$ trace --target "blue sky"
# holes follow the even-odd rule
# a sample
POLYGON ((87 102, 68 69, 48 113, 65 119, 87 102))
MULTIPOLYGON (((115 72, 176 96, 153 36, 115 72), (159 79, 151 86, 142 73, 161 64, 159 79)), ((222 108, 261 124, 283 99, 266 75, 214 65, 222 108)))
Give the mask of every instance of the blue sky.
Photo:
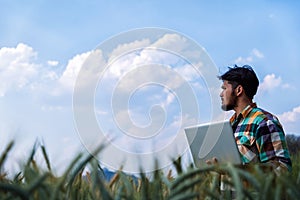
POLYGON ((296 1, 228 1, 185 1, 180 3, 175 1, 98 1, 94 0, 52 1, 39 0, 29 2, 0 0, 0 75, 1 79, 0 90, 0 117, 1 151, 10 139, 17 138, 18 149, 14 153, 16 159, 27 155, 36 138, 43 138, 53 160, 61 167, 65 159, 71 157, 78 151, 83 149, 74 124, 72 105, 72 87, 78 70, 90 51, 106 40, 123 32, 138 28, 155 27, 170 29, 178 32, 186 36, 205 48, 217 67, 223 72, 228 65, 236 64, 240 65, 247 64, 252 65, 259 77, 261 84, 259 91, 255 99, 260 107, 267 109, 279 117, 287 133, 292 133, 300 135, 300 90, 300 82, 298 78, 300 59, 299 55, 300 49, 300 3, 296 1))

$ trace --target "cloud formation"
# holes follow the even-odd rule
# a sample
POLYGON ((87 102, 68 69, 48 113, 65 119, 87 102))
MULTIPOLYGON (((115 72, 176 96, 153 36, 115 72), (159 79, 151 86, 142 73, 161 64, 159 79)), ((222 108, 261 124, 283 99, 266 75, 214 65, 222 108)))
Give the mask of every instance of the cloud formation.
POLYGON ((269 74, 265 76, 262 83, 260 85, 260 90, 265 91, 273 90, 274 89, 280 86, 282 82, 282 81, 281 77, 276 77, 275 74, 269 74))
POLYGON ((280 119, 282 123, 290 123, 295 122, 300 120, 300 106, 293 108, 292 111, 285 112, 277 117, 281 118, 280 119))
POLYGON ((239 56, 234 62, 234 63, 239 64, 247 64, 251 63, 257 59, 262 59, 264 58, 264 54, 260 51, 257 49, 255 48, 251 50, 250 55, 249 55, 246 57, 239 56))
POLYGON ((62 87, 70 91, 73 91, 76 79, 79 72, 83 64, 90 54, 90 52, 86 52, 84 53, 78 54, 68 61, 68 63, 62 75, 59 79, 58 81, 62 87))
POLYGON ((299 125, 300 117, 300 106, 296 106, 298 107, 295 107, 291 110, 283 113, 279 115, 278 116, 279 119, 283 126, 287 134, 291 133, 299 135, 300 133, 300 123, 299 125))
POLYGON ((0 96, 4 96, 8 90, 17 90, 21 89, 30 84, 33 78, 37 76, 38 72, 39 65, 36 64, 37 58, 37 52, 35 52, 31 46, 21 43, 14 48, 10 48, 4 47, 0 49, 0 81, 1 79, 0 86, 0 96))
POLYGON ((292 87, 287 83, 285 83, 283 82, 281 77, 276 75, 272 73, 265 76, 262 83, 260 84, 259 88, 260 92, 265 92, 272 91, 277 88, 282 88, 287 89, 292 87))
POLYGON ((60 63, 59 62, 54 60, 51 60, 47 61, 47 64, 50 66, 56 66, 60 63))

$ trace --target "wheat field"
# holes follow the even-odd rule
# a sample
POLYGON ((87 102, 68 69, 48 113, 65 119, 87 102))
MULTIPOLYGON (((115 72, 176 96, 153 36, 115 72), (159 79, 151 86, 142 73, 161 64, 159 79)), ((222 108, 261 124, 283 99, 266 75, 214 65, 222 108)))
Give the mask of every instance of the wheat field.
MULTIPOLYGON (((173 199, 177 200, 182 199, 300 199, 300 155, 299 153, 292 156, 293 166, 293 171, 289 173, 285 173, 278 176, 267 166, 258 165, 253 165, 243 168, 229 164, 208 166, 201 168, 190 168, 183 170, 180 158, 173 160, 174 167, 177 171, 178 176, 174 177, 170 174, 165 174, 160 170, 153 172, 153 178, 150 180, 142 170, 138 177, 134 178, 119 171, 108 181, 99 175, 100 167, 98 163, 91 154, 78 154, 68 166, 62 176, 55 176, 51 168, 51 164, 46 150, 43 145, 33 149, 21 171, 13 176, 13 178, 8 178, 4 166, 5 161, 9 159, 9 153, 15 144, 12 140, 1 154, 0 161, 0 199, 49 199, 54 200, 59 199, 104 199, 102 200, 123 199, 133 200, 136 199, 152 199, 156 200, 161 199, 173 199), (43 168, 36 163, 35 158, 36 151, 41 151, 47 168, 43 168), (92 170, 84 174, 84 169, 88 164, 92 170), (221 182, 227 186, 224 190, 220 191, 220 184, 221 182)), ((94 155, 100 152, 104 148, 101 145, 94 153, 94 155)))

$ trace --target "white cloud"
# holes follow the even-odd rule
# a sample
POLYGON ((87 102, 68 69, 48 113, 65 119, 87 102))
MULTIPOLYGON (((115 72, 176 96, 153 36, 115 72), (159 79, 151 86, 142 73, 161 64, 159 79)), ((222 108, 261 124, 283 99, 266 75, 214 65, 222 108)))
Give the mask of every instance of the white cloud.
POLYGON ((291 110, 283 113, 279 115, 277 115, 284 128, 284 129, 287 134, 291 134, 290 133, 299 135, 300 133, 300 123, 299 125, 300 117, 300 106, 296 106, 298 107, 295 107, 291 110))
POLYGON ((59 77, 58 83, 58 87, 55 91, 54 94, 59 95, 62 91, 66 90, 70 92, 73 92, 75 86, 76 80, 79 86, 84 88, 88 85, 93 84, 95 84, 98 78, 99 78, 99 74, 105 65, 105 61, 103 59, 101 50, 96 49, 96 50, 91 51, 82 53, 75 56, 73 58, 69 60, 65 70, 60 78, 59 77), (79 73, 80 71, 80 75, 79 77, 79 73))
POLYGON ((86 53, 79 54, 75 56, 71 59, 69 60, 65 70, 59 80, 59 81, 63 87, 73 90, 77 76, 84 62, 90 54, 90 52, 84 52, 86 53))
POLYGON ((173 55, 171 52, 164 51, 164 49, 172 49, 175 51, 179 52, 186 48, 187 42, 185 38, 176 34, 165 34, 165 35, 152 43, 149 39, 139 40, 141 41, 135 41, 131 43, 119 45, 117 48, 112 51, 109 61, 110 61, 117 56, 123 55, 119 57, 117 61, 110 66, 110 72, 114 75, 119 76, 125 73, 129 70, 134 66, 138 66, 143 65, 150 63, 165 64, 170 64, 178 62, 178 56, 173 55), (173 45, 176 44, 176 46, 173 45))
POLYGON ((251 55, 252 53, 254 57, 255 56, 257 58, 264 58, 264 54, 258 50, 257 49, 253 49, 251 53, 251 55))
POLYGON ((264 58, 264 54, 257 49, 255 47, 250 53, 250 55, 246 57, 239 56, 234 62, 238 64, 245 64, 250 63, 257 59, 260 59, 264 58))
POLYGON ((134 59, 138 56, 134 53, 132 52, 127 54, 122 56, 123 57, 117 57, 119 58, 113 61, 115 62, 110 63, 108 67, 110 67, 109 68, 105 74, 105 78, 111 79, 118 78, 122 76, 126 73, 133 69, 134 65, 134 59))
POLYGON ((150 40, 148 39, 145 39, 141 40, 137 40, 133 42, 119 45, 114 49, 110 55, 109 62, 116 57, 118 57, 127 53, 133 52, 131 51, 134 49, 138 49, 142 48, 146 46, 146 47, 150 45, 150 40))
POLYGON ((281 85, 282 81, 281 77, 276 77, 275 74, 269 74, 265 76, 262 83, 261 82, 260 89, 262 91, 266 91, 273 90, 275 88, 279 87, 281 85))
POLYGON ((32 80, 38 73, 38 69, 39 65, 34 62, 36 62, 37 54, 33 49, 33 48, 25 44, 21 43, 14 48, 10 48, 4 47, 0 49, 0 81, 1 79, 0 86, 0 96, 4 96, 8 90, 15 89, 20 89, 24 87, 29 84, 32 80))
POLYGON ((187 39, 177 34, 165 34, 164 36, 151 45, 151 46, 160 48, 169 50, 170 49, 175 50, 173 51, 179 52, 183 50, 183 49, 187 47, 187 39), (176 46, 173 45, 176 44, 176 46))
POLYGON ((182 76, 188 81, 193 81, 198 78, 199 78, 200 75, 197 72, 192 65, 187 64, 181 67, 174 68, 175 71, 182 76))
POLYGON ((169 105, 173 103, 176 98, 176 96, 171 92, 167 90, 163 90, 166 92, 167 96, 165 100, 161 103, 162 108, 166 109, 169 105))
POLYGON ((128 72, 127 76, 122 77, 119 83, 119 87, 120 91, 129 92, 133 91, 144 84, 150 82, 163 85, 169 87, 170 89, 174 89, 178 88, 185 82, 186 82, 181 76, 176 73, 170 68, 169 69, 163 66, 155 66, 157 65, 150 66, 150 65, 143 68, 136 68, 136 70, 132 70, 130 74, 128 72))
MULTIPOLYGON (((32 96, 37 99, 42 100, 41 105, 46 105, 45 104, 46 95, 57 96, 64 94, 69 95, 73 90, 77 76, 82 66, 91 52, 86 52, 75 56, 69 60, 65 69, 61 75, 57 72, 58 68, 54 68, 60 63, 55 60, 49 60, 43 65, 38 62, 38 53, 31 47, 25 44, 21 43, 14 47, 4 47, 0 49, 0 96, 5 96, 6 93, 13 91, 21 92, 25 89, 30 90, 32 96), (69 91, 69 94, 64 92, 69 91)), ((92 57, 88 62, 93 62, 98 64, 100 62, 94 61, 92 57)), ((85 82, 91 81, 89 79, 85 82)), ((53 105, 49 105, 50 108, 53 105)), ((41 106, 42 109, 46 109, 41 106)))
POLYGON ((293 89, 294 87, 287 83, 284 83, 281 77, 276 75, 272 73, 265 76, 262 83, 260 84, 259 88, 259 92, 268 92, 272 91, 277 88, 284 89, 293 89))
MULTIPOLYGON (((109 63, 108 69, 103 76, 105 80, 109 80, 110 83, 119 81, 119 89, 125 92, 129 92, 132 88, 136 88, 147 81, 146 80, 167 85, 171 88, 177 88, 187 81, 192 81, 199 77, 196 70, 190 65, 185 63, 179 56, 163 49, 174 49, 178 52, 183 51, 187 48, 187 39, 177 34, 165 34, 165 35, 153 42, 153 43, 148 39, 141 40, 126 44, 119 45, 116 49, 112 51, 111 57, 115 57, 117 55, 122 55, 112 63, 109 63), (177 71, 178 75, 174 76, 177 71), (175 42, 177 46, 173 46, 175 42), (150 64, 152 68, 149 68, 150 64)), ((109 60, 113 60, 110 57, 109 60)))
POLYGON ((293 108, 292 111, 285 112, 282 114, 277 117, 281 120, 282 123, 290 123, 295 122, 300 120, 300 106, 293 108))
POLYGON ((47 64, 50 66, 56 66, 60 63, 59 62, 54 60, 51 60, 47 61, 47 64))
POLYGON ((234 62, 238 64, 239 63, 249 63, 253 61, 253 58, 250 56, 249 56, 245 58, 244 58, 240 56, 240 57, 237 58, 234 62))

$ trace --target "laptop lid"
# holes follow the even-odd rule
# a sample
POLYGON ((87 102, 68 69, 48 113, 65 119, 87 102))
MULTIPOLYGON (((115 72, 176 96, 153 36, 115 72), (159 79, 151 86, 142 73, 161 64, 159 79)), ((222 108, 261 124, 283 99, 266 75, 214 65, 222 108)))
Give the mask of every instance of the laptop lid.
POLYGON ((230 162, 234 164, 241 164, 241 159, 240 154, 235 141, 233 131, 229 121, 223 122, 218 122, 207 124, 203 124, 192 127, 185 128, 185 132, 187 140, 189 144, 191 153, 196 167, 206 166, 206 161, 215 157, 216 157, 219 163, 223 163, 230 162))

